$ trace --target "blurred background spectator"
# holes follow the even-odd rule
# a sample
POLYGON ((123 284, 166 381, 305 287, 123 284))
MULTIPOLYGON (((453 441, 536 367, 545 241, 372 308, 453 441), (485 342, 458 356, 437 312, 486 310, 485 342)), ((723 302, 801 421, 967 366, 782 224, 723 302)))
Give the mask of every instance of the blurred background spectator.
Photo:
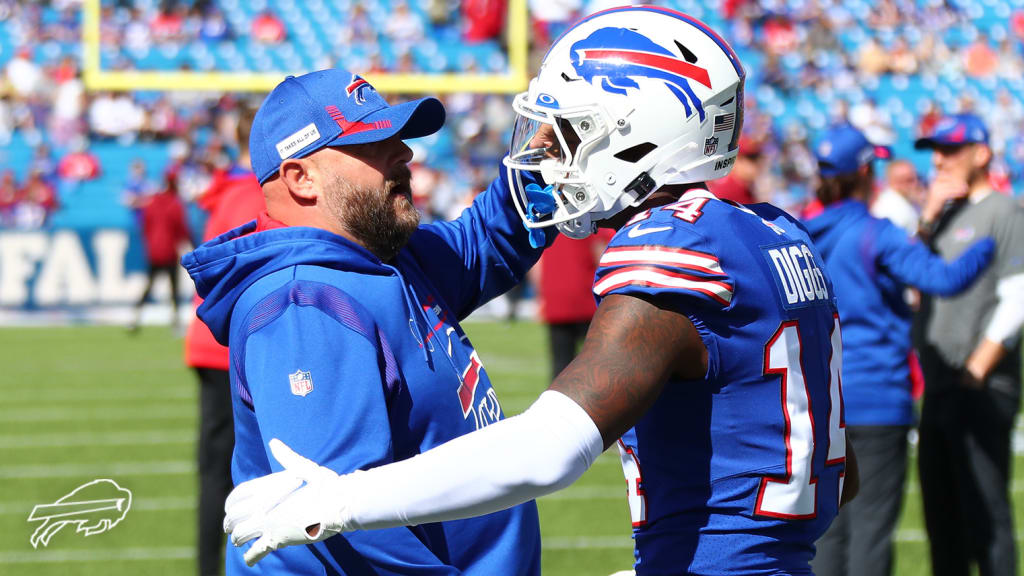
POLYGON ((754 191, 756 183, 761 172, 761 144, 755 140, 748 138, 742 138, 739 142, 739 152, 732 170, 726 177, 709 183, 709 188, 718 198, 732 201, 742 204, 756 203, 754 191))
POLYGON ((901 228, 909 235, 915 235, 917 231, 921 203, 923 199, 923 191, 916 170, 913 165, 905 160, 896 160, 889 163, 885 170, 885 186, 877 195, 871 205, 871 214, 878 218, 886 218, 901 228))
POLYGON ((253 19, 251 27, 251 36, 257 41, 266 44, 278 44, 284 41, 286 37, 286 30, 283 23, 273 12, 268 10, 253 19))
POLYGON ((179 281, 181 248, 190 242, 184 207, 179 195, 179 172, 176 167, 165 172, 163 188, 157 193, 147 197, 142 203, 141 212, 141 227, 144 240, 148 270, 145 289, 136 304, 134 321, 129 327, 130 333, 140 329, 142 309, 151 294, 157 274, 166 275, 170 283, 169 299, 172 311, 171 323, 176 332, 180 332, 181 320, 179 312, 179 281))

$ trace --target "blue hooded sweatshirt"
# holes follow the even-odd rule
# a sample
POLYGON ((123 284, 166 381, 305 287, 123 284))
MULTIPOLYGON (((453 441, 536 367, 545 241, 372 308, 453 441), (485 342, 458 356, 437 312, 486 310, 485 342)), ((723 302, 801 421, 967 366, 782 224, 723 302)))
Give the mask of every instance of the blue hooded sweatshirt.
MULTIPOLYGON (((182 259, 204 301, 197 313, 220 343, 229 344, 235 435, 232 476, 236 484, 282 469, 267 449, 270 438, 279 438, 303 455, 342 474, 405 459, 501 419, 504 415, 484 367, 459 322, 476 308, 517 284, 539 257, 509 198, 505 172, 455 221, 422 225, 392 263, 384 263, 364 248, 328 231, 301 226, 257 231, 254 221, 210 241, 182 259)), ((241 549, 228 545, 227 574, 419 574, 540 574, 539 524, 534 501, 504 511, 473 519, 339 535, 316 544, 277 550, 251 569, 244 565, 241 549)))
POLYGON ((904 300, 904 287, 911 286, 927 293, 948 296, 966 289, 986 267, 994 254, 994 243, 988 238, 979 241, 954 262, 946 263, 916 238, 911 238, 891 221, 871 216, 865 204, 854 199, 830 204, 820 215, 806 222, 806 227, 824 259, 836 293, 841 322, 843 350, 842 382, 846 424, 855 426, 874 425, 908 425, 914 422, 908 358, 911 348, 911 312, 904 300))

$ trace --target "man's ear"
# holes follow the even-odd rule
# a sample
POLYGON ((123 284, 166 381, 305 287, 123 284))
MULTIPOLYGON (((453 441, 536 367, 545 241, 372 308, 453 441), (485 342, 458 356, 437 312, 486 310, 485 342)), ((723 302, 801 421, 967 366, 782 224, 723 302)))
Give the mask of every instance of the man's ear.
POLYGON ((988 145, 980 144, 973 147, 975 148, 972 162, 974 168, 983 168, 987 167, 994 157, 991 149, 988 145))
POLYGON ((279 169, 279 176, 288 189, 289 193, 301 204, 314 204, 319 196, 319 188, 316 184, 319 174, 314 163, 308 159, 288 159, 283 161, 279 169))

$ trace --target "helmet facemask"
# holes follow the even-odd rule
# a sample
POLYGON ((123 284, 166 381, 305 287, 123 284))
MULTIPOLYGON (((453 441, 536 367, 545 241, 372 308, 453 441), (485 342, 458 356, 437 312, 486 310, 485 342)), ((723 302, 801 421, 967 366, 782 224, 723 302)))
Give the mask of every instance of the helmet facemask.
POLYGON ((554 225, 563 233, 573 238, 582 238, 593 232, 590 214, 598 205, 600 198, 584 176, 584 167, 579 161, 605 139, 608 133, 607 120, 600 109, 590 106, 561 109, 547 106, 529 104, 528 92, 522 92, 513 100, 513 108, 517 114, 509 155, 503 160, 513 182, 513 200, 527 228, 542 228, 554 225), (542 188, 535 184, 523 184, 521 172, 533 172, 539 174, 540 180, 548 185, 542 188))

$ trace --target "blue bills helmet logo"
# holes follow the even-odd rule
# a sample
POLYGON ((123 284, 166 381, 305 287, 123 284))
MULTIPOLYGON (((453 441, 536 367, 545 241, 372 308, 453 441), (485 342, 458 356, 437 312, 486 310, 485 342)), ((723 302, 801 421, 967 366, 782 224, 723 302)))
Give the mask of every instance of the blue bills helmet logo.
POLYGON ((130 491, 121 487, 114 481, 107 479, 98 479, 82 485, 51 504, 36 505, 28 518, 29 522, 42 522, 29 538, 33 547, 47 546, 54 535, 67 525, 77 525, 76 531, 88 536, 108 531, 124 519, 131 505, 132 495, 130 491))
POLYGON ((573 66, 577 73, 589 83, 601 77, 600 87, 607 92, 625 95, 627 88, 638 88, 637 78, 650 78, 662 80, 683 105, 688 119, 696 112, 701 122, 705 120, 706 113, 702 102, 694 93, 689 82, 694 81, 711 90, 711 84, 708 70, 678 57, 670 51, 637 32, 622 28, 602 28, 572 45, 570 52, 573 66))

